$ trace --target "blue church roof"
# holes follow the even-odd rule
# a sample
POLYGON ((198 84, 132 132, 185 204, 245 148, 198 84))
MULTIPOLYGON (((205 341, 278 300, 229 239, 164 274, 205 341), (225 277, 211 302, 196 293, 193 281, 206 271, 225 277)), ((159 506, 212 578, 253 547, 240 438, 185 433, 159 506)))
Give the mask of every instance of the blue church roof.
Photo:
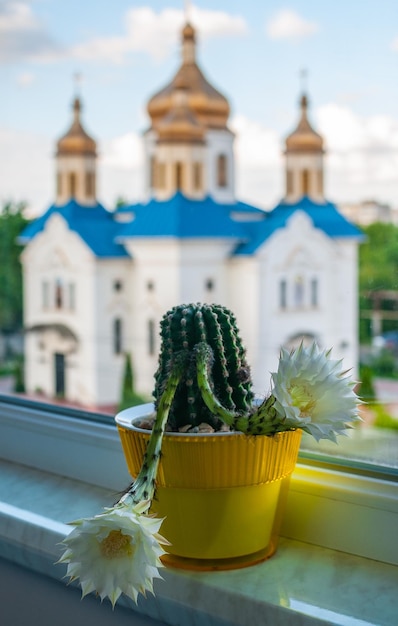
POLYGON ((243 222, 234 220, 231 216, 232 212, 246 213, 250 211, 256 214, 266 215, 261 210, 242 203, 224 204, 216 202, 209 196, 201 200, 195 200, 187 198, 182 193, 178 192, 168 200, 162 201, 151 199, 146 205, 140 204, 121 207, 116 213, 133 213, 132 221, 121 226, 118 237, 118 241, 131 237, 165 237, 188 238, 233 238, 242 241, 248 240, 248 233, 243 222))
POLYGON ((23 244, 29 243, 39 232, 43 231, 45 225, 51 216, 55 214, 61 215, 65 220, 72 231, 76 232, 97 257, 127 257, 129 256, 124 247, 115 241, 115 237, 120 226, 114 221, 112 213, 108 212, 101 204, 97 203, 92 206, 84 206, 72 199, 64 205, 58 206, 53 204, 44 214, 29 224, 23 231, 18 239, 23 244))
POLYGON ((235 251, 235 255, 248 255, 252 254, 276 231, 281 228, 285 227, 288 220, 295 212, 300 210, 309 216, 313 223, 315 228, 322 230, 325 234, 332 238, 352 238, 360 240, 363 239, 363 234, 358 228, 347 220, 338 210, 334 204, 329 202, 321 203, 317 203, 305 196, 297 202, 292 204, 283 201, 272 210, 266 214, 266 219, 259 223, 255 223, 247 224, 248 231, 250 231, 250 237, 248 242, 239 245, 235 251))
POLYGON ((275 231, 286 226, 288 219, 297 211, 302 211, 309 216, 315 226, 331 238, 345 238, 364 239, 361 231, 347 220, 331 202, 316 203, 306 197, 293 204, 282 202, 271 211, 267 212, 242 202, 224 204, 216 202, 210 197, 199 200, 189 199, 179 192, 168 200, 162 201, 152 199, 146 204, 124 205, 111 214, 102 205, 84 206, 73 200, 62 206, 53 205, 40 217, 28 225, 19 237, 21 243, 26 244, 44 229, 46 223, 52 215, 59 214, 65 219, 70 229, 77 233, 90 248, 96 256, 108 258, 130 256, 121 243, 128 238, 227 238, 235 240, 236 244, 233 255, 253 255, 275 231), (123 216, 130 221, 121 222, 116 219, 118 215, 123 216))

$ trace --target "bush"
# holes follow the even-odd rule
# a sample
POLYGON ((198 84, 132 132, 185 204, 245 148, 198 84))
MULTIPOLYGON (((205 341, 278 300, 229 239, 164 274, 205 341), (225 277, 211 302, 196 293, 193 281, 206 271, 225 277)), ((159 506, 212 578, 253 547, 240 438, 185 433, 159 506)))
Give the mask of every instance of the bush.
POLYGON ((376 398, 376 394, 373 383, 374 374, 373 369, 369 366, 360 366, 360 385, 358 394, 361 399, 367 402, 376 398))
POLYGON ((374 426, 381 428, 385 428, 389 429, 398 430, 398 420, 393 417, 388 413, 383 405, 376 403, 371 407, 376 417, 374 422, 374 426))

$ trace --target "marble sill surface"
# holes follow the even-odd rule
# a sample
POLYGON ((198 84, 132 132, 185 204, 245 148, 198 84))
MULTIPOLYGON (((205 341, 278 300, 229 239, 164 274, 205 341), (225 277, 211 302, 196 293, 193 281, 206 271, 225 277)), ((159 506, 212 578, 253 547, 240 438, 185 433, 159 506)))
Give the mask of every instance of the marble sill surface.
MULTIPOLYGON (((244 569, 220 572, 191 572, 169 569, 162 570, 163 580, 155 581, 156 597, 140 598, 137 607, 126 597, 119 601, 121 605, 169 625, 215 626, 271 624, 275 626, 295 626, 335 624, 345 626, 396 626, 398 622, 398 567, 282 538, 277 553, 269 561, 244 569)), ((8 462, 0 460, 0 556, 24 567, 59 580, 63 578, 66 569, 64 565, 55 565, 61 550, 58 544, 69 530, 65 522, 99 513, 104 506, 112 505, 119 495, 112 491, 8 462)))

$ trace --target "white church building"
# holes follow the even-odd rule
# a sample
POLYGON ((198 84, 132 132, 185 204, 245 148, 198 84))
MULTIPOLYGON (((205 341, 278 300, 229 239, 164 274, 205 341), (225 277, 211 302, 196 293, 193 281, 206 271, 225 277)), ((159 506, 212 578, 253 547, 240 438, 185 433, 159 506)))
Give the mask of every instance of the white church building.
POLYGON ((182 63, 173 79, 148 101, 149 129, 144 133, 146 201, 109 212, 96 199, 96 143, 82 128, 80 98, 76 98, 73 106, 74 118, 69 131, 57 142, 55 203, 40 217, 28 225, 19 239, 25 246, 23 253, 25 329, 25 381, 27 392, 41 392, 50 397, 60 396, 87 407, 103 407, 119 403, 126 352, 131 354, 137 391, 150 396, 160 344, 159 323, 164 313, 177 303, 201 301, 222 303, 235 313, 247 351, 257 392, 268 392, 269 372, 275 370, 281 346, 295 346, 301 341, 315 341, 322 347, 333 347, 333 358, 344 358, 345 367, 356 367, 358 357, 357 320, 357 249, 362 233, 339 213, 335 205, 325 199, 323 189, 323 138, 312 129, 308 119, 306 94, 302 94, 298 127, 287 137, 285 146, 286 194, 282 201, 269 213, 235 199, 234 135, 228 127, 229 101, 207 81, 196 61, 195 31, 188 22, 182 30, 182 63))

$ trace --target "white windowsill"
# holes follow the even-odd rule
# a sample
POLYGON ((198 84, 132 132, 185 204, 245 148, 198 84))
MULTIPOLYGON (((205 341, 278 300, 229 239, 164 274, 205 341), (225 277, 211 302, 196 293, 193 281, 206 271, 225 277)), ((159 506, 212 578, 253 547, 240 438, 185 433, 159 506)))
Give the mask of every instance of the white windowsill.
MULTIPOLYGON (((156 598, 139 599, 139 612, 167 624, 205 624, 216 626, 227 623, 240 625, 264 623, 281 624, 361 624, 394 625, 397 619, 396 596, 398 581, 398 556, 396 533, 398 518, 398 496, 396 483, 298 465, 292 479, 282 538, 277 554, 267 562, 246 569, 223 572, 185 572, 169 569, 163 571, 164 580, 155 582, 156 598)), ((98 513, 103 507, 111 505, 129 481, 117 433, 112 425, 80 420, 70 416, 44 412, 32 405, 23 407, 0 402, 0 521, 0 556, 61 581, 66 567, 54 564, 60 553, 59 543, 69 528, 63 522, 98 513)), ((127 598, 120 605, 136 608, 127 598)))

